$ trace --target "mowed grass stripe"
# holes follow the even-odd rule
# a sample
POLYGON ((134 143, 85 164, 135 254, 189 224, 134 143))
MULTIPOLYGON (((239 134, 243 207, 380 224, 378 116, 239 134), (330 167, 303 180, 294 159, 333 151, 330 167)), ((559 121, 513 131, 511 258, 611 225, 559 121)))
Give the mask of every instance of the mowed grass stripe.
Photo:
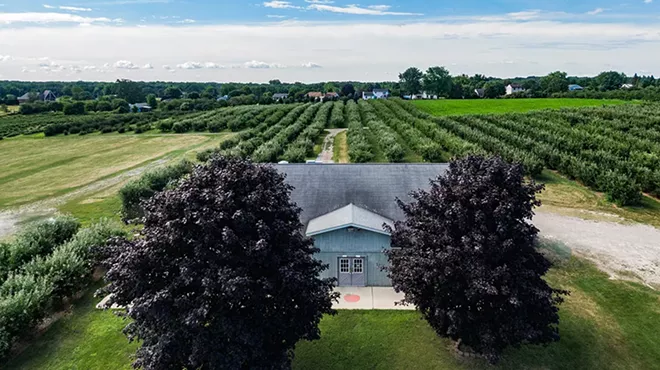
MULTIPOLYGON (((87 151, 77 153, 80 158, 69 163, 34 173, 34 168, 25 170, 26 176, 18 178, 0 185, 0 207, 16 206, 65 194, 91 184, 143 166, 151 162, 171 156, 179 156, 198 147, 204 146, 214 138, 205 136, 181 135, 183 136, 151 137, 135 141, 129 136, 116 136, 113 141, 108 137, 97 137, 93 140, 96 145, 86 147, 87 151), (105 147, 110 144, 110 148, 105 147)), ((33 145, 33 141, 25 140, 25 145, 15 145, 11 148, 18 154, 33 145)), ((51 145, 52 155, 46 153, 45 157, 58 157, 58 145, 51 145)), ((48 138, 43 140, 63 140, 60 138, 48 138)), ((69 142, 64 140, 60 144, 65 145, 69 142)), ((5 164, 0 164, 1 173, 5 164)), ((88 138, 79 138, 80 141, 88 138)))

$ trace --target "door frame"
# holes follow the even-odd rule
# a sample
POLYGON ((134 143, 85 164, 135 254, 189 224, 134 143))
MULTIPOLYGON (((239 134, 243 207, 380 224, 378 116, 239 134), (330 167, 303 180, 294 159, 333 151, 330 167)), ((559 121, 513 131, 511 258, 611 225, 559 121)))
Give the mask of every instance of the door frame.
MULTIPOLYGON (((342 255, 337 257, 337 267, 336 274, 338 286, 357 287, 366 287, 368 282, 367 279, 367 255, 342 255), (357 275, 359 274, 353 272, 355 260, 362 260, 362 271, 359 275, 362 275, 363 284, 357 285, 353 285, 353 275, 357 275), (348 260, 349 273, 342 272, 342 260, 348 260), (346 275, 346 274, 350 275, 351 284, 342 284, 342 274, 346 275)), ((344 276, 344 282, 347 278, 344 276)))

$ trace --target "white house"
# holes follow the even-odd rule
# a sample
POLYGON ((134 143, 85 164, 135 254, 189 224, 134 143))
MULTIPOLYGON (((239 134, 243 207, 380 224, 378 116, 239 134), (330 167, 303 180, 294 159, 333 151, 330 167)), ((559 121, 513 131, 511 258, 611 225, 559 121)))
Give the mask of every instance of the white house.
POLYGON ((524 91, 526 90, 519 84, 508 84, 510 85, 506 86, 506 95, 511 95, 515 93, 525 92, 524 91))
POLYGON ((634 88, 634 85, 632 84, 623 84, 621 87, 621 89, 630 89, 634 88))
POLYGON ((373 92, 374 97, 377 99, 384 99, 389 98, 390 94, 389 90, 387 89, 374 89, 373 92))
POLYGON ((363 92, 362 95, 362 99, 367 100, 369 100, 376 99, 376 98, 373 92, 363 92))
POLYGON ((438 99, 438 95, 432 94, 425 91, 422 94, 422 99, 429 100, 436 100, 438 99))

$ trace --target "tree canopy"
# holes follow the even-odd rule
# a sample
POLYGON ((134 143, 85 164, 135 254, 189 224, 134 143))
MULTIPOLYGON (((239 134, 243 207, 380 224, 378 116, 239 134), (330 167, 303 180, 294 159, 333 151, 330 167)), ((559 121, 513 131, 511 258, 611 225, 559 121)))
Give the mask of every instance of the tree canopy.
POLYGON ((312 240, 304 236, 299 218, 300 210, 290 200, 291 188, 274 168, 235 158, 214 157, 204 166, 199 166, 173 189, 160 192, 144 203, 144 228, 133 240, 115 239, 107 251, 109 289, 117 303, 124 305, 133 304, 127 314, 133 321, 124 329, 130 339, 141 339, 134 366, 146 369, 282 369, 290 367, 294 347, 299 340, 314 340, 320 337, 318 324, 323 314, 333 314, 332 301, 337 296, 332 291, 334 279, 320 279, 319 273, 327 267, 313 258, 314 249, 312 240))
POLYGON ((433 94, 440 96, 447 96, 451 93, 452 87, 452 78, 449 72, 445 67, 430 67, 424 75, 423 80, 423 86, 426 91, 433 94))
POLYGON ((569 83, 567 79, 567 75, 565 72, 557 71, 551 73, 546 76, 541 78, 540 82, 540 86, 543 91, 548 94, 566 92, 568 88, 569 83))
POLYGON ((559 340, 557 306, 566 292, 551 288, 542 277, 552 265, 537 249, 537 229, 528 222, 532 218, 533 208, 541 204, 535 196, 544 186, 525 180, 523 166, 508 164, 498 157, 488 158, 470 156, 450 164, 448 172, 434 180, 429 191, 416 191, 410 204, 399 203, 406 216, 405 221, 396 223, 392 235, 392 250, 387 252, 391 264, 389 273, 395 289, 405 294, 404 302, 415 304, 438 335, 459 341, 495 364, 506 346, 517 346, 524 343, 541 344, 559 340))
POLYGON ((415 67, 411 67, 399 75, 401 90, 404 93, 411 94, 415 94, 419 93, 422 89, 422 81, 423 75, 422 71, 415 67))

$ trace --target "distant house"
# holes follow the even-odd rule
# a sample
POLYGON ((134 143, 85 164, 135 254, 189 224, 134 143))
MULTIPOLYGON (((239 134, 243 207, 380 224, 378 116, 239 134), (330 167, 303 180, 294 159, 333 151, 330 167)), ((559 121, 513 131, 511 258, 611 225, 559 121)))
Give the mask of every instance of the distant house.
POLYGON ((634 88, 634 85, 632 84, 623 84, 621 87, 621 89, 629 89, 634 88))
POLYGON ((414 100, 422 100, 423 98, 423 94, 413 94, 412 96, 411 94, 411 99, 414 100))
POLYGON ((390 91, 387 89, 374 89, 373 92, 375 98, 378 99, 385 99, 389 98, 390 94, 390 91))
POLYGON ((217 101, 227 101, 229 100, 229 96, 227 95, 223 95, 225 96, 221 96, 217 98, 217 101))
POLYGON ((272 99, 276 101, 284 100, 288 99, 289 95, 288 93, 276 93, 272 95, 272 99))
POLYGON ((578 91, 585 90, 580 85, 574 84, 570 84, 568 87, 569 91, 578 91))
POLYGON ((438 95, 432 94, 425 91, 422 94, 422 99, 429 100, 436 100, 438 99, 438 95))
POLYGON ((389 98, 391 92, 387 89, 374 89, 370 92, 363 92, 362 98, 366 100, 375 99, 385 99, 389 98))
POLYGON ((519 84, 510 84, 506 86, 506 95, 511 95, 515 93, 525 92, 524 91, 526 90, 519 84))
POLYGON ((339 94, 335 92, 329 92, 325 94, 324 99, 334 99, 339 98, 339 94))
POLYGON ((325 95, 321 92, 308 92, 305 97, 317 99, 322 99, 324 96, 325 95))
POLYGON ((129 104, 129 109, 132 113, 136 107, 138 113, 148 112, 152 111, 152 107, 150 106, 146 103, 137 103, 135 104, 129 104))
MULTIPOLYGON (((49 102, 56 101, 57 98, 55 94, 50 90, 46 90, 43 92, 38 94, 35 101, 49 102)), ((19 104, 23 104, 28 103, 31 101, 31 94, 33 93, 27 93, 17 98, 19 104)))
POLYGON ((485 89, 481 88, 482 89, 475 89, 474 91, 475 95, 476 95, 480 98, 484 98, 485 96, 485 89))

